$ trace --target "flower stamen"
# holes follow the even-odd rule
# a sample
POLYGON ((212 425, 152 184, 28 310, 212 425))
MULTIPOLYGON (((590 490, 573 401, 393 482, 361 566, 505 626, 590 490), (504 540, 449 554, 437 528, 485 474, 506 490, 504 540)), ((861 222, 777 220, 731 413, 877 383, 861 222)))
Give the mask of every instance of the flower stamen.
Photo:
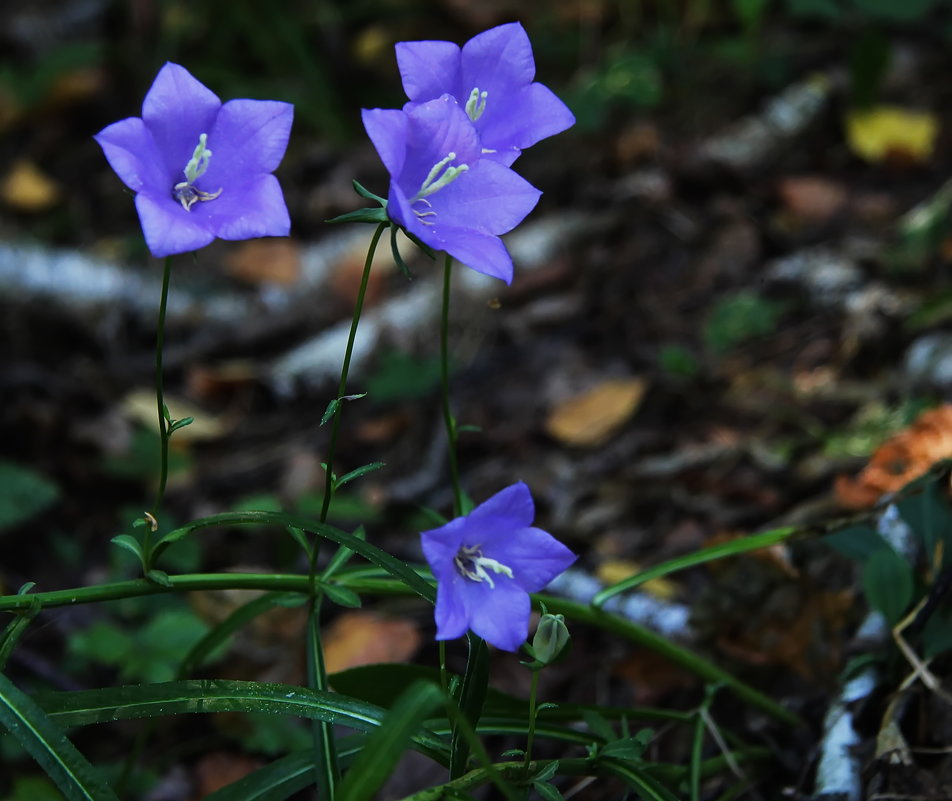
POLYGON ((475 122, 482 116, 486 109, 488 92, 486 91, 480 91, 478 87, 474 87, 471 92, 467 101, 464 107, 465 111, 471 120, 475 122))
POLYGON ((175 184, 172 193, 174 199, 181 203, 182 207, 188 212, 196 202, 204 202, 213 200, 221 194, 222 189, 212 192, 207 192, 196 188, 193 183, 206 172, 213 152, 207 146, 207 133, 202 133, 199 137, 199 142, 184 169, 186 181, 175 184))
POLYGON ((465 163, 458 166, 448 166, 456 157, 456 152, 450 152, 446 157, 438 162, 431 168, 420 189, 410 201, 411 205, 438 191, 454 181, 461 174, 470 168, 465 163))
POLYGON ((486 582, 492 590, 495 586, 492 578, 487 572, 487 568, 497 574, 501 574, 513 579, 512 569, 494 559, 483 556, 481 550, 481 545, 471 546, 461 546, 454 559, 454 564, 461 575, 475 582, 486 582))

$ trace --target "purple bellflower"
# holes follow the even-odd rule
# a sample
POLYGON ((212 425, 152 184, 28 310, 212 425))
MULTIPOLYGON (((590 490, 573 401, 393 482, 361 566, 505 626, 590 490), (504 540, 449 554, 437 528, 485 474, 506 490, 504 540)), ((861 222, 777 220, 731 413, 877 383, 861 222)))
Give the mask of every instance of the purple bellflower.
POLYGON ((160 257, 196 250, 218 239, 239 240, 262 236, 286 236, 290 229, 290 219, 277 178, 273 174, 285 153, 293 117, 293 106, 284 102, 237 99, 222 104, 219 98, 181 66, 169 62, 162 67, 144 99, 141 118, 133 116, 110 125, 95 136, 112 168, 127 187, 136 193, 135 202, 146 242, 153 256, 160 257))
POLYGON ((535 65, 529 37, 520 23, 508 23, 476 35, 461 48, 454 43, 445 41, 423 41, 401 42, 396 45, 396 54, 404 88, 410 100, 409 106, 434 99, 445 93, 454 96, 473 122, 480 135, 482 154, 507 166, 513 163, 523 149, 572 126, 576 120, 570 110, 546 86, 534 81, 535 65))
POLYGON ((533 526, 534 506, 528 487, 521 482, 502 490, 464 516, 454 519, 442 527, 421 533, 423 552, 438 583, 436 607, 437 640, 459 638, 469 629, 498 648, 515 652, 527 639, 530 613, 529 593, 539 591, 577 559, 576 555, 546 532, 533 526))
POLYGON ((476 271, 511 282, 513 273, 512 260, 499 236, 515 227, 536 205, 541 193, 508 167, 481 157, 479 138, 471 120, 451 95, 446 95, 408 109, 366 109, 361 112, 364 126, 391 177, 387 206, 389 217, 433 249, 443 251, 476 271))

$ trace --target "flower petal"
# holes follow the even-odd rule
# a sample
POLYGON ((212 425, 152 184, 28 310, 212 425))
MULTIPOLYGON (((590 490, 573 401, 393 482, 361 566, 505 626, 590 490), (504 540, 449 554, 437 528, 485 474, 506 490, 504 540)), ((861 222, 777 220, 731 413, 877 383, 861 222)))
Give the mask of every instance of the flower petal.
POLYGON ((201 133, 208 133, 212 128, 221 103, 218 97, 181 66, 170 62, 162 67, 144 99, 141 118, 152 133, 169 175, 180 176, 193 153, 201 133))
POLYGON ((197 250, 213 241, 215 236, 197 217, 186 211, 172 199, 171 194, 166 198, 149 193, 141 192, 135 196, 135 203, 147 245, 151 253, 158 258, 197 250))
POLYGON ((456 228, 442 225, 438 233, 434 227, 421 226, 407 228, 432 248, 444 251, 464 265, 479 272, 502 280, 511 285, 513 275, 513 264, 510 255, 499 237, 466 228, 456 228))
POLYGON ((435 619, 437 626, 437 640, 454 639, 463 635, 469 626, 469 617, 464 598, 460 591, 463 584, 467 580, 458 575, 439 582, 437 590, 437 597, 435 609, 435 619))
POLYGON ((111 167, 127 187, 136 193, 147 187, 159 192, 166 187, 171 191, 171 185, 167 185, 167 177, 163 167, 164 163, 151 133, 140 118, 134 117, 119 121, 108 126, 93 137, 101 147, 111 167))
MULTIPOLYGON (((439 98, 422 104, 407 104, 404 109, 410 125, 407 142, 405 163, 399 173, 391 172, 397 179, 407 197, 413 197, 420 189, 433 167, 451 153, 455 154, 453 165, 475 165, 480 159, 479 137, 470 119, 452 96, 445 94, 439 98)), ((448 186, 450 187, 460 182, 458 178, 448 186)), ((445 187, 436 194, 446 192, 445 187)))
MULTIPOLYGON (((498 518, 502 518, 510 522, 509 529, 528 527, 532 525, 535 515, 534 503, 528 487, 524 482, 519 482, 503 489, 472 510, 468 518, 470 525, 478 525, 485 521, 495 523, 498 518)), ((509 533, 504 534, 508 537, 509 533)))
POLYGON ((436 529, 421 532, 421 544, 424 555, 436 578, 441 582, 458 575, 453 563, 454 558, 463 542, 467 529, 467 517, 459 517, 436 529))
POLYGON ((388 172, 395 177, 399 175, 403 168, 406 156, 410 123, 406 113, 397 109, 378 109, 361 109, 361 115, 365 129, 388 172))
MULTIPOLYGON (((534 60, 530 41, 524 28, 519 22, 497 26, 475 36, 463 46, 461 57, 461 75, 463 91, 467 93, 474 87, 492 92, 507 88, 532 83, 535 73, 534 60)), ((488 100, 492 103, 492 93, 488 100)))
POLYGON ((483 554, 508 566, 513 570, 514 579, 526 593, 539 591, 577 560, 577 556, 547 532, 533 526, 516 531, 508 530, 504 536, 497 536, 491 541, 487 539, 483 544, 483 554))
POLYGON ((474 228, 498 235, 508 232, 521 222, 536 205, 542 193, 515 172, 495 162, 483 159, 456 180, 429 198, 438 214, 431 218, 437 227, 446 226, 474 228))
POLYGON ((288 236, 290 229, 290 220, 279 182, 273 174, 264 174, 241 186, 225 186, 220 197, 210 201, 196 203, 189 213, 197 218, 207 221, 207 225, 219 238, 227 240, 239 240, 265 236, 288 236))
POLYGON ((246 182, 255 175, 274 171, 280 163, 286 150, 293 118, 293 106, 284 102, 238 99, 226 102, 222 107, 208 136, 208 147, 213 151, 208 168, 201 181, 204 186, 223 187, 246 182))
MULTIPOLYGON (((575 117, 569 109, 551 90, 538 82, 515 91, 500 101, 498 114, 487 115, 479 121, 483 147, 504 152, 509 147, 524 149, 543 139, 561 132, 575 124, 575 117)), ((492 158, 494 154, 486 154, 492 158)))
POLYGON ((478 635, 496 647, 511 652, 517 651, 527 638, 531 606, 528 594, 513 581, 501 576, 494 578, 495 588, 490 588, 486 582, 479 583, 465 580, 462 588, 464 600, 469 618, 469 627, 478 635))
POLYGON ((405 92, 411 101, 424 102, 438 97, 444 93, 449 93, 458 96, 460 75, 460 49, 456 44, 446 41, 414 41, 397 43, 395 47, 397 60, 405 92))

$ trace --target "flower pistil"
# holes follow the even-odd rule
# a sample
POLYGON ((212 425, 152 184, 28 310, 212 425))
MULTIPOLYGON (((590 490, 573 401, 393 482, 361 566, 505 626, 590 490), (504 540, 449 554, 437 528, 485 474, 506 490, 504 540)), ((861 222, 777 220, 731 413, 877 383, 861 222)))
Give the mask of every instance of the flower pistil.
POLYGON ((414 209, 414 213, 424 225, 433 225, 423 217, 435 216, 436 212, 432 210, 432 204, 426 198, 453 182, 461 174, 469 169, 469 165, 448 166, 458 155, 454 152, 450 152, 447 156, 439 161, 430 169, 419 190, 410 200, 411 207, 421 201, 428 209, 424 211, 414 209))
POLYGON ((205 202, 216 199, 221 193, 221 188, 215 192, 207 192, 197 189, 193 183, 206 172, 213 152, 207 146, 207 133, 202 133, 199 137, 199 142, 194 151, 184 170, 186 181, 175 184, 172 193, 173 197, 180 202, 185 211, 190 211, 192 205, 199 201, 205 202))
POLYGON ((461 546, 453 560, 455 566, 461 575, 475 582, 487 582, 492 590, 496 587, 486 568, 497 574, 501 574, 513 579, 512 569, 494 559, 483 556, 480 544, 472 546, 461 546))

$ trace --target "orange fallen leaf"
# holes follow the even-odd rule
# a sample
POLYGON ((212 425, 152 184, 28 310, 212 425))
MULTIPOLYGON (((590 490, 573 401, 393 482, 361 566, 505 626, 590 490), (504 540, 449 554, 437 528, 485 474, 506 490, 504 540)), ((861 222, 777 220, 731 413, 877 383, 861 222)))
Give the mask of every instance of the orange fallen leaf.
POLYGON ((623 379, 611 379, 601 382, 593 388, 558 404, 550 413, 545 424, 546 431, 554 438, 566 444, 583 447, 594 447, 600 445, 619 429, 636 411, 647 389, 647 383, 644 378, 635 377, 623 379))
POLYGON ((359 666, 383 662, 401 662, 409 660, 420 646, 422 638, 416 627, 408 621, 381 617, 375 614, 362 611, 352 611, 341 614, 326 631, 324 637, 324 653, 327 672, 331 674, 359 666))
POLYGON ((287 286, 292 285, 299 279, 300 265, 298 248, 292 241, 285 239, 267 239, 265 240, 251 240, 243 243, 229 252, 224 264, 226 272, 235 278, 252 284, 269 283, 287 286))
POLYGON ((908 427, 889 439, 875 451, 866 467, 855 478, 839 475, 835 483, 835 494, 838 502, 847 508, 860 509, 871 507, 885 494, 897 491, 910 482, 926 473, 935 462, 952 457, 952 404, 946 404, 937 408, 924 412, 908 427))

